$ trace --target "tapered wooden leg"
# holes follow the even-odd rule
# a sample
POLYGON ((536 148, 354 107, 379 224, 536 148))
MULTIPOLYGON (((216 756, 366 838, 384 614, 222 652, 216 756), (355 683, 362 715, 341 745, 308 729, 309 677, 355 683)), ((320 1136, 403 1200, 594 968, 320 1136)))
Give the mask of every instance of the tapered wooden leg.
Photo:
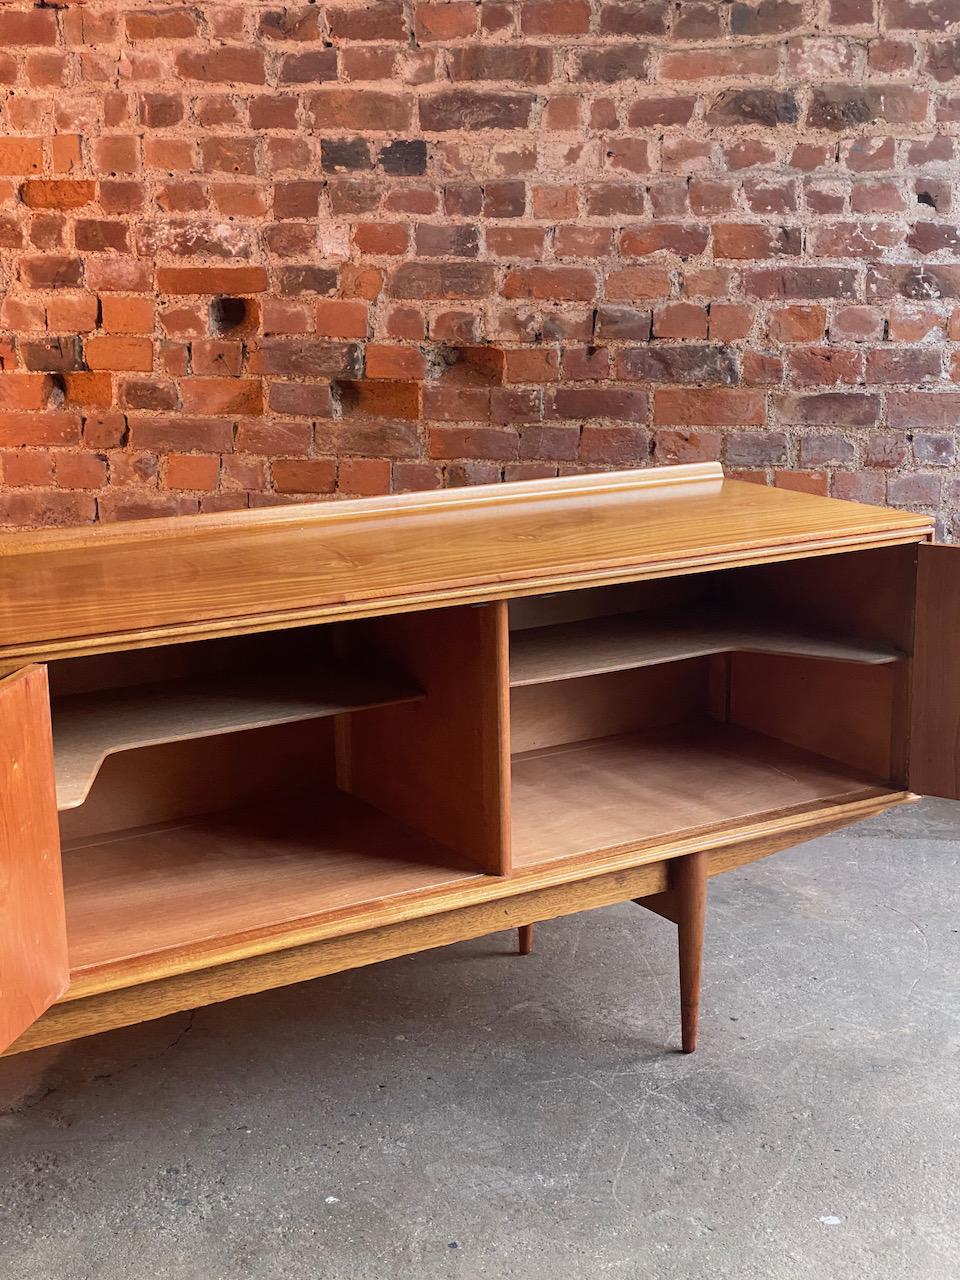
POLYGON ((671 864, 671 883, 676 895, 678 936, 682 1047, 683 1053, 692 1053, 696 1048, 697 1042, 707 884, 707 853, 697 852, 674 860, 671 864))
POLYGON ((525 955, 532 953, 533 941, 533 925, 530 924, 518 927, 518 954, 525 955))

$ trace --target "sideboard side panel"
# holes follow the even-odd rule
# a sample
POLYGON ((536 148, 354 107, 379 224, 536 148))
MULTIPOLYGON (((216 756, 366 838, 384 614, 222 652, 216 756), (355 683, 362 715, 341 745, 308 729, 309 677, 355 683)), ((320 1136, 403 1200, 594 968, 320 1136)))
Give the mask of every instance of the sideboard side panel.
POLYGON ((914 792, 951 799, 960 799, 960 548, 923 543, 918 549, 916 627, 911 696, 911 725, 909 759, 909 785, 914 792))

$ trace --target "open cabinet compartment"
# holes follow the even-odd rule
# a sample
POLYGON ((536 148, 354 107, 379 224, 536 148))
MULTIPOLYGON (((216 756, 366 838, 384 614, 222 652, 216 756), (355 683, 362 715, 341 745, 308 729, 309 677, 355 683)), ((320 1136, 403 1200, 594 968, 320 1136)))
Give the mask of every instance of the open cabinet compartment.
POLYGON ((497 688, 501 648, 495 607, 457 609, 69 660, 49 665, 70 968, 74 981, 127 982, 285 944, 325 916, 354 912, 411 893, 422 894, 505 869, 504 834, 478 782, 490 774, 489 751, 496 743, 475 730, 472 719, 484 710, 483 687, 497 688), (454 702, 465 686, 452 678, 452 663, 467 650, 478 687, 460 715, 454 702))
POLYGON ((511 609, 510 666, 514 866, 528 869, 554 860, 636 847, 673 837, 904 791, 907 785, 909 659, 913 644, 916 553, 912 547, 896 547, 516 601, 511 609))

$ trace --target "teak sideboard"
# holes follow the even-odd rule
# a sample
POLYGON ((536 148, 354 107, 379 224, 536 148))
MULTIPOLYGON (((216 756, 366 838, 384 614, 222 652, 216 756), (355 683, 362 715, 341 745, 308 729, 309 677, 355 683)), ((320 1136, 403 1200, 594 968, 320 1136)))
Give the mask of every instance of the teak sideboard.
POLYGON ((516 926, 528 951, 533 922, 632 899, 677 924, 683 1049, 694 1049, 708 878, 924 793, 960 797, 960 549, 934 545, 928 518, 725 479, 715 464, 696 465, 1 537, 0 557, 0 1050, 14 1053, 516 926))

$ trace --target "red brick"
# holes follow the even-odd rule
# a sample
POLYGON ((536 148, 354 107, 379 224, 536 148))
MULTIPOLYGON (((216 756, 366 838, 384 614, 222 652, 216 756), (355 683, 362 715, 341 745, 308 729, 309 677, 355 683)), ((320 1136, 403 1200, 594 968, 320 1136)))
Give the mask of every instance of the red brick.
POLYGON ((340 461, 337 486, 339 492, 352 496, 371 496, 390 492, 391 482, 391 463, 385 459, 372 459, 351 458, 340 461))
POLYGON ((101 301, 102 326, 108 333, 131 334, 148 334, 153 331, 154 321, 154 304, 151 298, 107 294, 101 301))
POLYGON ((325 300, 317 303, 315 313, 315 332, 322 337, 345 338, 363 338, 367 336, 368 326, 368 308, 365 302, 357 301, 325 300))
POLYGON ((0 11, 0 48, 10 48, 14 46, 54 46, 57 41, 57 29, 56 12, 53 8, 46 9, 32 8, 24 10, 8 9, 0 11))
POLYGON ((555 349, 540 347, 536 348, 523 348, 507 351, 505 365, 505 381, 509 383, 545 383, 558 381, 560 376, 559 361, 559 352, 555 349))
POLYGON ((252 378, 193 377, 184 379, 181 385, 181 394, 184 410, 189 413, 207 413, 215 415, 242 414, 257 414, 263 412, 263 393, 261 380, 252 378))
POLYGON ((597 294, 597 281, 594 273, 584 268, 566 267, 530 267, 507 272, 502 289, 505 298, 524 298, 550 300, 590 301, 597 294))
POLYGON ((388 93, 380 91, 336 88, 328 88, 308 95, 307 108, 311 123, 316 129, 337 129, 402 131, 410 126, 413 110, 413 96, 406 93, 388 93))
POLYGON ((24 183, 21 189, 21 199, 29 208, 56 209, 74 209, 90 204, 96 197, 97 183, 91 180, 50 180, 36 179, 24 183))
POLYGON ((84 345, 84 354, 90 370, 121 370, 150 372, 153 367, 153 344, 151 339, 146 337, 95 337, 87 339, 84 345))
POLYGON ((365 373, 368 378, 400 380, 422 379, 425 373, 426 364, 423 354, 419 348, 393 345, 384 345, 369 343, 366 348, 365 357, 365 373))
POLYGON ((182 80, 212 83, 265 84, 264 52, 256 48, 230 47, 224 46, 178 52, 175 61, 176 72, 182 80))
POLYGON ((686 426, 763 425, 765 418, 765 400, 762 393, 751 390, 729 389, 661 389, 654 392, 654 411, 653 420, 655 424, 686 426))
POLYGON ((220 294, 238 295, 262 292, 267 289, 267 275, 264 267, 161 267, 157 269, 157 289, 162 295, 220 294))
POLYGON ((273 484, 276 490, 281 493, 333 493, 336 485, 337 463, 331 459, 276 459, 272 465, 273 484))
POLYGON ((342 412, 345 417, 366 416, 414 421, 420 417, 420 404, 421 388, 418 382, 371 380, 367 381, 346 381, 339 384, 342 412))
POLYGON ((109 370, 100 372, 72 372, 64 375, 64 398, 66 403, 85 407, 92 406, 107 409, 114 403, 114 396, 112 379, 109 370))
POLYGON ((681 302, 665 305, 655 310, 653 317, 653 334, 655 338, 706 339, 708 330, 708 313, 703 305, 681 302))
POLYGON ((47 375, 40 373, 0 373, 0 408, 8 409, 38 410, 45 407, 51 387, 50 380, 47 375))
POLYGON ((768 327, 769 334, 774 341, 785 343, 802 342, 817 342, 823 338, 826 322, 826 310, 820 305, 794 305, 771 311, 768 327))
POLYGON ((54 333, 84 333, 96 329, 98 322, 98 299, 92 294, 69 295, 52 295, 47 303, 46 310, 47 328, 54 333))
POLYGON ((157 12, 147 10, 127 13, 125 21, 127 37, 134 41, 195 39, 199 33, 196 15, 190 10, 183 7, 165 12, 157 12))
POLYGON ((107 481, 107 464, 105 459, 90 452, 73 454, 63 453, 56 456, 54 469, 55 481, 58 487, 65 489, 96 489, 102 487, 107 481))
POLYGON ((214 491, 217 487, 221 460, 218 455, 172 454, 167 458, 164 476, 166 487, 170 489, 214 491))
POLYGON ((790 470, 792 471, 779 471, 774 474, 774 483, 775 487, 824 496, 828 495, 829 479, 825 472, 817 471, 790 470))

